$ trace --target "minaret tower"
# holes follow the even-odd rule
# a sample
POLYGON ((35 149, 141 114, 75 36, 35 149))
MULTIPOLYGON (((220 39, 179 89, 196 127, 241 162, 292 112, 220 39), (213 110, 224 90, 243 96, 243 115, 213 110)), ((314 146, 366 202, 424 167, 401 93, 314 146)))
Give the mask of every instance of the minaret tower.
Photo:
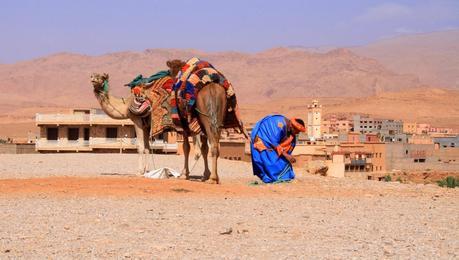
POLYGON ((311 105, 308 105, 308 116, 307 133, 310 140, 316 140, 321 138, 322 137, 321 132, 321 123, 322 105, 319 105, 319 104, 318 100, 313 100, 311 105))

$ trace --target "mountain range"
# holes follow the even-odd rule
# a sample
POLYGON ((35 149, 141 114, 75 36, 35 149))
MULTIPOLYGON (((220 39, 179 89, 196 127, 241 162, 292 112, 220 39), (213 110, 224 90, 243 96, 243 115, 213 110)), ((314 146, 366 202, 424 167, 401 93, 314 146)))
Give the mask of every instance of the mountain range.
MULTIPOLYGON (((94 72, 105 72, 110 74, 110 84, 113 94, 121 96, 129 95, 129 88, 122 86, 139 74, 147 76, 167 68, 165 62, 171 59, 186 59, 195 56, 210 62, 230 80, 235 88, 238 99, 247 117, 258 116, 280 110, 268 105, 261 113, 256 113, 257 104, 276 104, 282 106, 282 102, 289 103, 292 98, 306 101, 310 98, 336 101, 333 109, 327 112, 338 113, 337 107, 342 106, 341 110, 347 113, 362 113, 396 117, 401 117, 397 111, 413 110, 413 116, 402 116, 407 120, 423 120, 427 122, 435 122, 445 126, 458 125, 450 120, 459 116, 459 31, 448 31, 427 34, 403 36, 384 40, 364 46, 348 48, 325 48, 318 50, 299 47, 283 47, 270 49, 259 53, 246 53, 230 51, 210 53, 198 50, 170 49, 150 49, 140 52, 121 52, 95 56, 67 53, 60 53, 27 61, 10 64, 0 64, 0 120, 4 123, 22 123, 33 119, 34 112, 58 110, 67 107, 98 107, 89 80, 90 74, 94 72), (442 114, 434 115, 428 111, 436 111, 435 106, 441 106, 439 96, 445 96, 451 107, 446 117, 442 114), (420 93, 431 93, 436 93, 430 99, 429 95, 419 98, 420 93), (398 108, 394 111, 390 100, 396 100, 398 108), (379 105, 365 106, 369 101, 379 105), (419 115, 419 111, 425 111, 426 115, 419 115), (374 101, 384 99, 386 103, 374 101), (360 102, 357 106, 352 102, 360 102), (410 105, 404 108, 405 103, 410 105)), ((288 110, 281 112, 290 113, 295 112, 288 110)))

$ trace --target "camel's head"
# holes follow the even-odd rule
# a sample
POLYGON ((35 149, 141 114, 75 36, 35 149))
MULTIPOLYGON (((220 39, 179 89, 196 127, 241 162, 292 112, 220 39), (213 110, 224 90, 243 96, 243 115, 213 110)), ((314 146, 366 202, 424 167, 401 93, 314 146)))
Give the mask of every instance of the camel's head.
POLYGON ((186 64, 184 61, 175 59, 177 60, 171 60, 166 63, 169 68, 169 70, 171 75, 174 79, 183 66, 187 65, 186 64))
POLYGON ((107 83, 108 85, 109 75, 106 73, 101 74, 95 73, 94 72, 91 76, 91 84, 93 85, 94 91, 97 94, 102 93, 107 91, 106 86, 107 83))

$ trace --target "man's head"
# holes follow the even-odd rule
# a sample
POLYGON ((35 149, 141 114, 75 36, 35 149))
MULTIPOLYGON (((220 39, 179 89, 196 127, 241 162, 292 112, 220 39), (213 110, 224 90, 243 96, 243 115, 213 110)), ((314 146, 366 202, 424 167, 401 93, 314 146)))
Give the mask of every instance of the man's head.
POLYGON ((292 131, 294 135, 295 135, 301 132, 305 132, 306 130, 305 125, 303 120, 299 118, 291 118, 290 120, 292 128, 292 131))

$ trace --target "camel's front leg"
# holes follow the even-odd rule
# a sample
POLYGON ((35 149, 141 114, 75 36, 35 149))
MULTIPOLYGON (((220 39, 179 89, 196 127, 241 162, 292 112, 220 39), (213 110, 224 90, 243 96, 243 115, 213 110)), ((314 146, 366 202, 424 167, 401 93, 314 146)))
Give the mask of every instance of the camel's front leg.
POLYGON ((149 129, 147 128, 148 129, 143 129, 143 137, 144 149, 143 154, 144 166, 144 172, 147 172, 151 170, 152 169, 151 165, 152 159, 150 153, 151 153, 150 148, 150 140, 149 129))
POLYGON ((135 129, 137 141, 138 161, 138 174, 143 176, 146 171, 146 167, 145 148, 146 143, 144 139, 145 135, 144 130, 143 131, 141 120, 136 118, 137 119, 133 119, 135 125, 135 129))
POLYGON ((189 173, 190 175, 189 166, 189 162, 190 144, 188 138, 188 136, 184 134, 183 137, 183 149, 185 158, 184 163, 184 167, 181 173, 181 177, 185 177, 185 179, 189 179, 189 173))
POLYGON ((138 174, 143 176, 146 171, 146 158, 145 154, 146 150, 143 141, 138 141, 138 174))

